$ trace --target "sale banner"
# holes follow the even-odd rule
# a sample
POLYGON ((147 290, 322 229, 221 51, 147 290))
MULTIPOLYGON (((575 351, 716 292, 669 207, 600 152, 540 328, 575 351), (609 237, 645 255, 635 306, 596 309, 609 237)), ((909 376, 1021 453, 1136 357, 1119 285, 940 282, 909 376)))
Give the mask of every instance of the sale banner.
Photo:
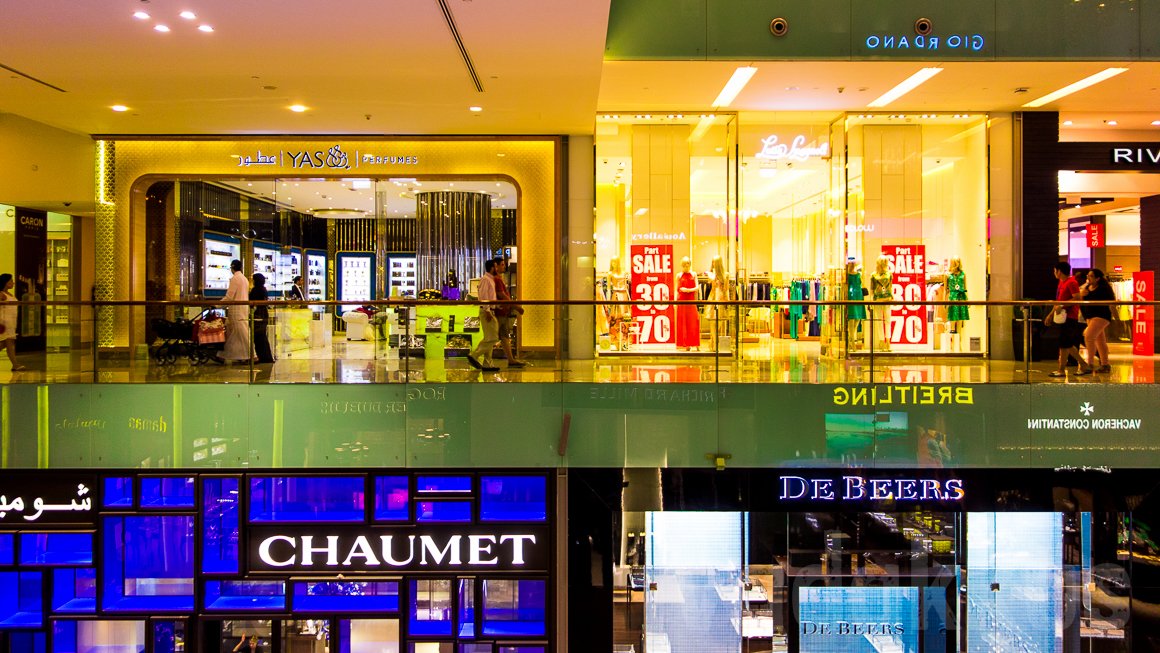
POLYGON ((1101 248, 1105 247, 1105 225, 1092 223, 1086 226, 1086 232, 1087 246, 1090 248, 1101 248))
POLYGON ((890 262, 889 269, 892 274, 892 294, 895 301, 911 301, 917 303, 891 306, 890 342, 894 345, 925 345, 929 339, 929 328, 926 316, 927 307, 919 303, 925 299, 926 283, 926 262, 924 245, 882 245, 882 252, 890 262))
POLYGON ((638 329, 635 342, 642 345, 675 344, 675 331, 674 327, 675 307, 671 304, 674 288, 673 245, 632 245, 630 249, 630 292, 632 300, 636 302, 632 308, 632 315, 638 329))
MULTIPOLYGON (((1153 356, 1155 352, 1154 339, 1154 306, 1134 305, 1132 309, 1132 332, 1133 354, 1140 356, 1153 356)), ((1150 271, 1134 272, 1132 276, 1133 301, 1151 301, 1155 300, 1154 279, 1154 272, 1150 271)))

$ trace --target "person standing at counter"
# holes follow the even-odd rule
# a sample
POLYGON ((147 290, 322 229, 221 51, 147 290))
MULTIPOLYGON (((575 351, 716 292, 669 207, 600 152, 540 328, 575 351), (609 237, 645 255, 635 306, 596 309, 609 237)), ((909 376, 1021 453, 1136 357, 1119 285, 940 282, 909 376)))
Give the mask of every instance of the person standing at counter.
MULTIPOLYGON (((286 300, 294 302, 300 302, 305 301, 305 294, 303 288, 303 282, 301 275, 293 277, 292 284, 286 294, 286 300)), ((257 275, 255 275, 255 282, 257 278, 257 275)))
MULTIPOLYGON (((222 354, 224 359, 245 362, 251 360, 250 345, 250 333, 248 321, 248 315, 249 311, 247 305, 232 305, 227 307, 226 334, 226 340, 222 354)), ((248 290, 249 284, 246 278, 242 273, 242 262, 236 259, 231 262, 230 267, 232 274, 224 300, 244 302, 248 299, 248 290)))
MULTIPOLYGON (((492 351, 499 340, 499 327, 498 320, 493 311, 493 307, 485 303, 480 303, 479 310, 482 337, 480 341, 467 357, 469 363, 475 368, 487 372, 494 372, 499 370, 492 361, 492 351)), ((497 300, 495 278, 493 274, 495 261, 489 258, 485 263, 485 272, 481 278, 478 296, 479 302, 493 302, 497 300)))
MULTIPOLYGON (((257 363, 271 363, 275 362, 268 337, 269 308, 266 304, 252 306, 253 322, 253 330, 254 350, 257 363)), ((265 301, 269 299, 268 292, 265 286, 265 276, 256 272, 253 276, 253 287, 250 291, 249 296, 250 301, 265 301)))

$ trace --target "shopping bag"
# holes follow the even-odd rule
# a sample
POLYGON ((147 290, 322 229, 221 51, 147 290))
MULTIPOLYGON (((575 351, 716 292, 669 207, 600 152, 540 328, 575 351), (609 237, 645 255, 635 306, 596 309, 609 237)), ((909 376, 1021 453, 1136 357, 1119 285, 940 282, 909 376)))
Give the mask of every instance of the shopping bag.
POLYGON ((200 344, 224 343, 226 339, 226 328, 225 319, 218 317, 198 321, 195 331, 195 335, 196 341, 200 344))

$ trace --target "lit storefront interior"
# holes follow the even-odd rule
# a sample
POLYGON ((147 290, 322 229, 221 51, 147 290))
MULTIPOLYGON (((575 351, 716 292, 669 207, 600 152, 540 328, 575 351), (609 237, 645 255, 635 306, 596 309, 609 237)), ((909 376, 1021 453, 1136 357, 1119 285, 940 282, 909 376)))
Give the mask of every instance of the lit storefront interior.
POLYGON ((982 310, 903 306, 875 308, 872 301, 986 299, 988 264, 987 116, 983 114, 844 114, 743 113, 692 115, 605 114, 597 117, 597 142, 596 299, 640 302, 628 307, 607 306, 597 315, 597 353, 702 353, 739 348, 743 358, 769 358, 777 347, 801 344, 833 357, 870 352, 981 354, 987 353, 987 317, 982 310), (668 298, 710 300, 768 300, 772 305, 736 311, 707 307, 702 310, 662 303, 668 298), (829 300, 867 301, 865 306, 787 307, 777 300, 829 300))

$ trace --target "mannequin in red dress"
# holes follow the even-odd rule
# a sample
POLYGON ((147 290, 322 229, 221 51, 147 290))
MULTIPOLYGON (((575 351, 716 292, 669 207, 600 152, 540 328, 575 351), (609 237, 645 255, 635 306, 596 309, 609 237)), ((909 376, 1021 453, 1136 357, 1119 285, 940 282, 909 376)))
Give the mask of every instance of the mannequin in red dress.
MULTIPOLYGON (((676 327, 676 343, 679 349, 686 350, 698 350, 700 343, 700 321, 696 306, 691 304, 677 304, 676 327)), ((677 280, 677 299, 683 301, 694 301, 698 299, 698 286, 695 276, 690 272, 691 260, 685 256, 682 260, 682 271, 677 280)))

